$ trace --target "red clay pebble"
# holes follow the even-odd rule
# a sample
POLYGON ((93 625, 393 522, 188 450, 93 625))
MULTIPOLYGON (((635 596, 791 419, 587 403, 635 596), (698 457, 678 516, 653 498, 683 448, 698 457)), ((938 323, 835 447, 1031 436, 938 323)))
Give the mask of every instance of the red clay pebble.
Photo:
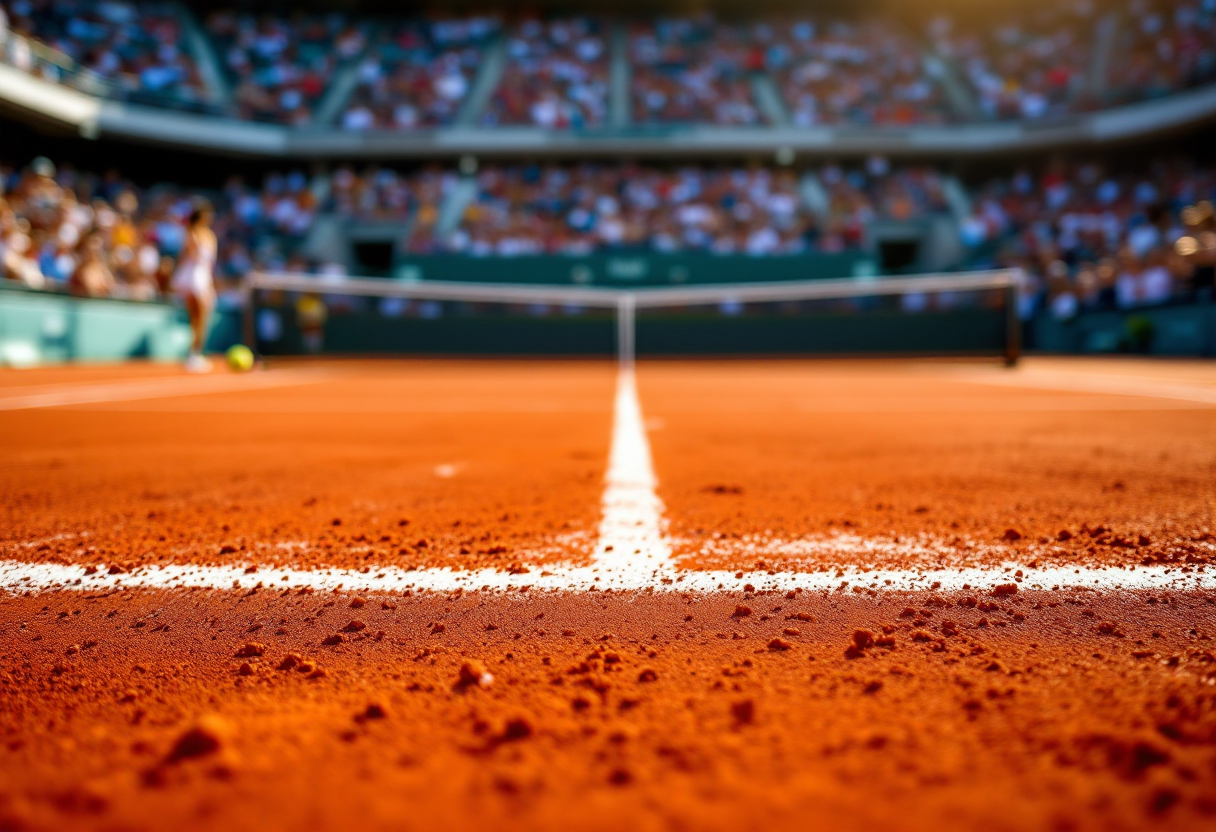
POLYGON ((997 596, 1004 596, 1013 595, 1018 592, 1018 587, 1016 583, 997 584, 992 591, 992 595, 997 596))
POLYGON ((365 599, 357 597, 351 600, 349 606, 354 609, 358 609, 364 607, 366 603, 365 599))
POLYGON ((343 628, 345 632, 357 632, 365 629, 367 625, 362 620, 352 620, 343 628))
POLYGON ((379 702, 372 702, 356 718, 357 721, 386 719, 388 715, 388 710, 385 705, 379 702))
POLYGON ((1013 528, 1009 528, 1004 531, 1002 538, 1003 540, 1013 542, 1022 539, 1023 535, 1013 528))
POLYGON ((326 646, 335 646, 344 643, 345 637, 339 633, 330 636, 322 641, 322 644, 326 646))
POLYGON ((244 645, 236 652, 235 657, 240 658, 251 658, 263 656, 266 649, 266 645, 256 642, 249 642, 244 645))
POLYGON ((238 670, 238 675, 243 676, 252 676, 255 672, 253 667, 247 662, 241 664, 238 670))
POLYGON ((461 687, 486 686, 494 679, 488 672, 484 664, 474 659, 463 663, 459 670, 457 685, 461 687))
POLYGON ((525 739, 533 735, 534 731, 534 727, 528 718, 520 716, 509 719, 506 723, 500 737, 501 741, 507 742, 525 739))
POLYGON ((648 683, 657 681, 658 676, 656 671, 649 668, 641 670, 638 677, 638 681, 642 683, 648 683))
POLYGON ((231 728, 225 720, 216 715, 203 715, 198 721, 179 736, 167 758, 170 763, 207 756, 220 751, 231 736, 231 728))
POLYGON ((1070 531, 1066 529, 1061 529, 1056 536, 1056 540, 1060 542, 1064 542, 1072 539, 1074 535, 1070 531))
POLYGON ((738 603, 732 616, 738 618, 750 616, 752 614, 752 610, 749 606, 738 603))
POLYGON ((863 688, 863 694, 875 694, 883 688, 884 684, 881 680, 871 680, 863 688))
POLYGON ((874 645, 875 641, 875 634, 869 630, 863 629, 859 629, 854 631, 852 639, 855 646, 860 650, 864 650, 874 645))
POLYGON ((739 725, 751 724, 755 718, 755 703, 751 700, 744 700, 732 703, 730 707, 731 715, 735 722, 739 725))
POLYGON ((620 787, 629 785, 633 780, 633 776, 628 769, 616 768, 609 775, 608 781, 611 785, 620 787))
POLYGON ((797 636, 801 634, 800 629, 793 627, 787 627, 782 630, 784 635, 791 636, 797 636))
POLYGON ((794 646, 791 642, 778 638, 773 638, 768 644, 767 646, 770 651, 786 651, 794 646))

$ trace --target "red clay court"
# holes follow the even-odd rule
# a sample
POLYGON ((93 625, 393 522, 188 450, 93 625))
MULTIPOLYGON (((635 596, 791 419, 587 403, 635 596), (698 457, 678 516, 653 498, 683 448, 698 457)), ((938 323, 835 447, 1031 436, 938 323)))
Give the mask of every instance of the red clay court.
POLYGON ((1216 443, 1216 373, 1208 362, 1032 358, 1013 371, 981 361, 642 362, 633 373, 605 361, 279 361, 263 372, 189 377, 157 365, 80 366, 0 374, 3 493, 0 713, 0 829, 285 828, 756 828, 803 826, 918 829, 1209 829, 1216 820, 1216 443))

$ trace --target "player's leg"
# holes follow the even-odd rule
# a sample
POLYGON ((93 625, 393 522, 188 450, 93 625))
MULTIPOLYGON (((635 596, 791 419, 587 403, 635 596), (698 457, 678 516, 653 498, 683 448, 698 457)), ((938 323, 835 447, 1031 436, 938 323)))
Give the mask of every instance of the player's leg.
POLYGON ((186 307, 192 333, 191 350, 186 362, 187 369, 193 372, 204 372, 210 369, 210 364, 203 355, 203 348, 212 305, 210 298, 195 293, 191 293, 186 296, 186 307))

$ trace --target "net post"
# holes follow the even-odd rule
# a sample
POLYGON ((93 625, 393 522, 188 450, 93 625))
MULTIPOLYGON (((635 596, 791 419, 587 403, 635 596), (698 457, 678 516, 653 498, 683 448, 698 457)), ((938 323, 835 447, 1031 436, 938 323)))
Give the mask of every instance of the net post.
POLYGON ((244 296, 244 313, 242 319, 242 338, 245 345, 257 356, 256 329, 256 290, 254 286, 254 272, 245 275, 242 286, 242 292, 244 296))
POLYGON ((617 306, 617 354, 619 367, 623 370, 633 369, 635 360, 635 339, 636 297, 630 293, 620 295, 617 306))
POLYGON ((1019 290, 1022 283, 1023 275, 1020 269, 1009 270, 1009 282, 1005 291, 1006 331, 1004 365, 1008 368, 1016 367, 1021 356, 1022 350, 1022 339, 1021 322, 1019 314, 1019 290))

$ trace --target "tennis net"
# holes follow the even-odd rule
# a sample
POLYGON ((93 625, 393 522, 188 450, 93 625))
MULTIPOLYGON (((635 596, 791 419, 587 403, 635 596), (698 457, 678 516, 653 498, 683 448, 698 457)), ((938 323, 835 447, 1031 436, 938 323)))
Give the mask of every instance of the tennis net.
POLYGON ((631 364, 637 356, 873 354, 990 354, 1014 364, 1022 349, 1016 299, 1021 278, 1017 270, 909 276, 636 288, 508 284, 323 277, 294 274, 252 273, 245 279, 245 342, 265 354, 615 355, 622 363, 631 364))

